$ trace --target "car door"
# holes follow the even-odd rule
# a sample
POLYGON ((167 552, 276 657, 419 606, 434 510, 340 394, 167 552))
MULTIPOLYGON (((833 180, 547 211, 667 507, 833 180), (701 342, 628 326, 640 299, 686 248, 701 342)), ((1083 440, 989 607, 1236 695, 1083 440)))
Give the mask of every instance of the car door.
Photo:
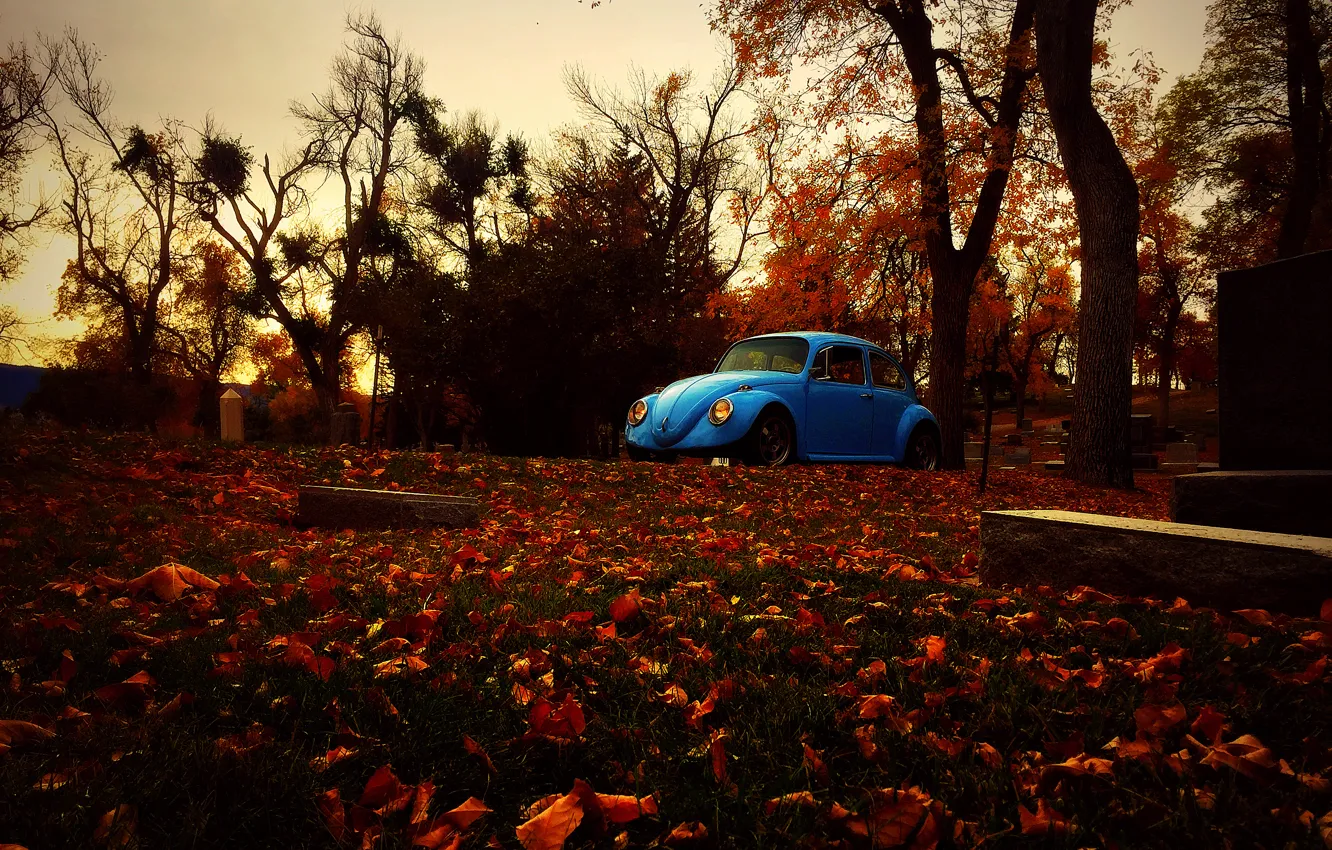
POLYGON ((808 389, 805 432, 808 451, 813 454, 856 456, 869 455, 874 411, 873 396, 867 378, 864 349, 858 346, 834 344, 819 350, 811 367, 808 389))
POLYGON ((900 461, 899 450, 896 444, 898 427, 902 416, 911 401, 906 391, 907 385, 905 376, 895 362, 882 354, 871 350, 869 354, 870 374, 873 390, 873 436, 871 442, 871 451, 874 456, 900 461))

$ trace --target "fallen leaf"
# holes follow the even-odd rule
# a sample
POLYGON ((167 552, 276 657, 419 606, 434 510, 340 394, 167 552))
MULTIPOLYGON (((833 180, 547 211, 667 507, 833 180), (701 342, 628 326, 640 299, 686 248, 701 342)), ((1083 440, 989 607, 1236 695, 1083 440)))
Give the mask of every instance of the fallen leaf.
POLYGON ((577 794, 567 794, 557 799, 549 806, 517 828, 517 837, 526 850, 562 850, 565 841, 583 820, 584 812, 581 800, 577 794))
POLYGON ((99 819, 93 835, 94 842, 105 846, 111 850, 118 850, 132 846, 136 841, 137 819, 137 808, 132 805, 122 804, 104 814, 99 819))

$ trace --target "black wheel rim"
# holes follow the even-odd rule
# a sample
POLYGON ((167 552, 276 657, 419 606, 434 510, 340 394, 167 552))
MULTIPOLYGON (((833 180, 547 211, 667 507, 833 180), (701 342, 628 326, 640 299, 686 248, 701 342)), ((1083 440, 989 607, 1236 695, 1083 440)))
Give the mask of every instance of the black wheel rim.
POLYGON ((763 424, 759 434, 759 452, 760 460, 766 465, 772 466, 782 464, 788 459, 791 449, 791 438, 790 429, 783 419, 774 417, 763 424))
POLYGON ((936 470, 938 463, 938 445, 932 434, 922 434, 915 440, 913 464, 917 469, 929 471, 936 470))

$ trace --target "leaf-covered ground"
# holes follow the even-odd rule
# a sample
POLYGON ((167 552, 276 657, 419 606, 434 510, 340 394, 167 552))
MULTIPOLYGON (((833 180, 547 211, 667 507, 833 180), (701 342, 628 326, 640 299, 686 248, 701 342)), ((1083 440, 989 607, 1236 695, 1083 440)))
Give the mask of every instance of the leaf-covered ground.
MULTIPOLYGON (((1070 846, 1323 846, 1332 750, 1326 653, 1332 626, 1253 612, 1192 611, 1184 601, 1121 600, 1097 593, 983 588, 974 580, 980 507, 972 474, 931 474, 876 467, 811 466, 772 470, 302 449, 165 444, 143 438, 25 433, 0 438, 0 840, 32 848, 83 847, 829 847, 1070 846), (482 526, 468 531, 334 532, 292 528, 296 485, 321 482, 477 494, 486 507, 482 526)), ((1163 519, 1166 483, 1149 479, 1137 493, 1100 492, 1026 470, 996 475, 984 507, 1061 507, 1163 519)))

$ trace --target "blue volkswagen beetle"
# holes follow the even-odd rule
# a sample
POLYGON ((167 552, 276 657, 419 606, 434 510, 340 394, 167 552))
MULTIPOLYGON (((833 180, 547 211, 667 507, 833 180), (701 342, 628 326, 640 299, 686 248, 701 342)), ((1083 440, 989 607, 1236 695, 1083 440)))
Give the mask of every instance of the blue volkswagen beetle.
POLYGON ((680 455, 739 457, 756 464, 779 465, 792 461, 865 461, 904 463, 914 468, 935 469, 939 461, 940 433, 934 416, 919 403, 912 381, 893 358, 873 343, 851 336, 815 331, 752 336, 731 346, 713 373, 682 379, 633 403, 628 414, 625 435, 630 458, 671 460, 680 455))

